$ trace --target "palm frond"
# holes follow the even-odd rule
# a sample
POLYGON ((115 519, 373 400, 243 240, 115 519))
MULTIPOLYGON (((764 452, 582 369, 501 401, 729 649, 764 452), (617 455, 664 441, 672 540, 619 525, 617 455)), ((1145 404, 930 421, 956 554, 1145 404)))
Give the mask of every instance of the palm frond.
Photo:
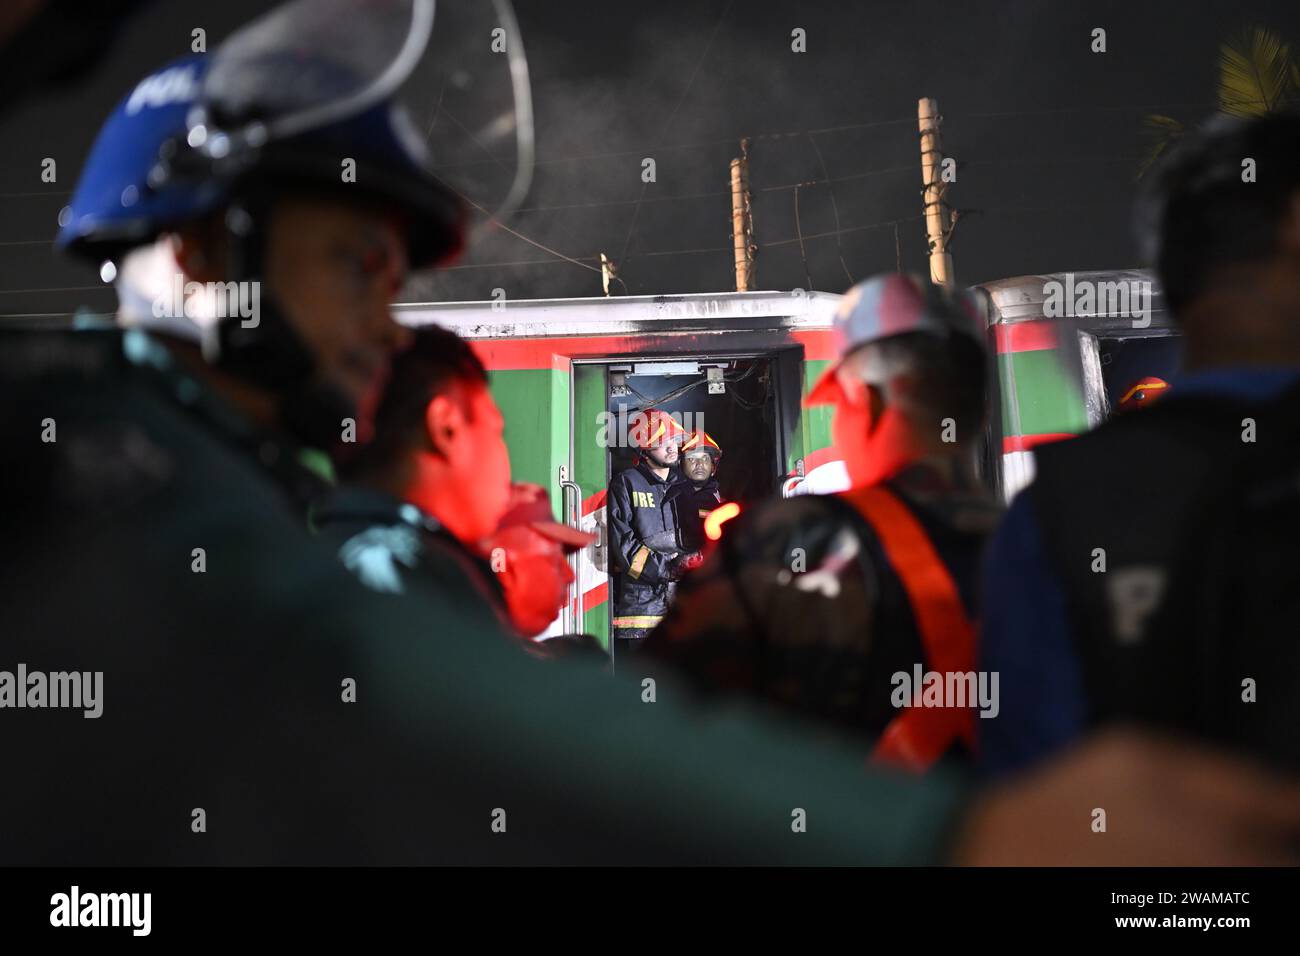
POLYGON ((1285 108, 1293 102, 1300 85, 1297 81, 1297 64, 1292 61, 1290 46, 1277 35, 1264 27, 1253 26, 1240 37, 1224 43, 1220 48, 1219 65, 1219 108, 1221 113, 1233 116, 1259 116, 1285 108))
POLYGON ((1144 118, 1144 134, 1148 141, 1148 147, 1137 171, 1136 178, 1141 179, 1156 162, 1177 143, 1178 139, 1186 132, 1184 125, 1174 118, 1158 114, 1151 114, 1144 118))

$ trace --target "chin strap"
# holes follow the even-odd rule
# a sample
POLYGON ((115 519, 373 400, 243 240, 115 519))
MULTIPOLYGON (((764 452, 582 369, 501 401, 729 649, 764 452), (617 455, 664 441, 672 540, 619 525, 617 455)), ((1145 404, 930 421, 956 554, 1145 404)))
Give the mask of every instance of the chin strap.
POLYGON ((204 344, 205 354, 216 366, 245 381, 277 394, 284 428, 297 439, 317 448, 330 448, 340 441, 344 418, 356 418, 355 404, 340 390, 319 380, 315 358, 299 334, 294 330, 276 297, 261 288, 265 259, 265 223, 269 215, 269 200, 253 198, 233 205, 226 211, 225 222, 231 240, 232 274, 240 283, 258 283, 254 316, 233 315, 219 319, 212 328, 212 337, 204 344))

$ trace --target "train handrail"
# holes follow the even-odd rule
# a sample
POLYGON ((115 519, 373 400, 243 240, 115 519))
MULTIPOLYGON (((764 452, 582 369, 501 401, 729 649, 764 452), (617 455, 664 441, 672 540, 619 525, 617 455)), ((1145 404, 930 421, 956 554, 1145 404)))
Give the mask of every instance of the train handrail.
MULTIPOLYGON (((574 581, 572 585, 574 596, 566 602, 564 612, 561 618, 565 634, 578 634, 583 632, 582 603, 584 595, 583 585, 582 552, 580 548, 569 556, 570 566, 574 574, 574 581)), ((561 465, 558 470, 564 523, 580 531, 580 517, 582 497, 581 489, 577 482, 568 478, 566 466, 561 465)))

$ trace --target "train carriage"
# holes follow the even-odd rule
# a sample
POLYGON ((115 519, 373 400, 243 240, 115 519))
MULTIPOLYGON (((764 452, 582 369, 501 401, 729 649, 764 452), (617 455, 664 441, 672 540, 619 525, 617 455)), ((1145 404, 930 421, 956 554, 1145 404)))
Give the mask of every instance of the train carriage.
MULTIPOLYGON (((628 423, 639 409, 653 404, 711 432, 724 450, 718 476, 724 498, 746 502, 772 495, 835 491, 844 486, 844 469, 831 445, 829 408, 804 408, 801 399, 836 353, 831 325, 840 295, 797 291, 399 305, 399 316, 407 325, 440 324, 471 340, 489 370, 494 395, 503 412, 514 477, 550 488, 554 508, 570 523, 599 534, 598 542, 575 557, 570 604, 552 626, 552 633, 584 632, 609 640, 609 591, 604 499, 610 476, 634 460, 626 439, 628 423)), ((995 405, 982 462, 988 478, 1006 499, 1031 480, 1033 446, 1093 428, 1117 406, 1131 382, 1146 377, 1169 378, 1177 361, 1177 337, 1148 274, 1140 272, 1090 272, 1020 277, 982 284, 990 346, 996 356, 995 405), (1123 288, 1144 299, 1096 294, 1123 288)))

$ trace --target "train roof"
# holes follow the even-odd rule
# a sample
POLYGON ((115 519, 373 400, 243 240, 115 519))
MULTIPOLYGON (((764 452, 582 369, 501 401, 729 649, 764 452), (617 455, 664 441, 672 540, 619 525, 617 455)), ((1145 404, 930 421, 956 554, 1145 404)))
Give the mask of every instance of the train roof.
POLYGON ((698 330, 702 331, 751 330, 759 326, 791 330, 829 328, 842 296, 825 292, 783 291, 733 292, 669 295, 472 301, 432 303, 400 303, 393 306, 399 321, 412 326, 435 324, 454 330, 465 338, 584 336, 608 334, 651 334, 664 331, 698 330))
MULTIPOLYGON (((471 339, 650 334, 668 331, 704 331, 751 330, 762 327, 797 330, 829 328, 842 296, 836 293, 797 290, 787 291, 729 292, 668 295, 399 303, 393 307, 400 321, 411 326, 438 324, 471 339)), ((990 326, 1045 320, 1044 305, 1054 290, 1067 296, 1086 282, 1094 289, 1116 288, 1118 284, 1143 291, 1156 327, 1166 327, 1171 323, 1158 282, 1149 270, 1095 270, 1024 275, 983 282, 971 287, 988 293, 990 326)), ((1105 296, 1098 296, 1093 308, 1069 313, 1072 320, 1120 318, 1105 296)))
MULTIPOLYGON (((974 288, 983 289, 989 296, 993 309, 989 318, 990 324, 1007 324, 1028 320, 1040 320, 1044 318, 1044 304, 1050 296, 1054 282, 1064 289, 1090 282, 1094 288, 1108 287, 1118 282, 1131 286, 1134 282, 1147 285, 1138 287, 1148 289, 1151 312, 1165 317, 1167 310, 1160 285, 1150 270, 1126 270, 1078 271, 1028 275, 1006 278, 977 284, 974 288)), ((1078 313, 1070 318, 1115 318, 1118 314, 1105 308, 1097 309, 1078 313)), ((1156 325, 1166 325, 1167 321, 1158 321, 1156 325)))

